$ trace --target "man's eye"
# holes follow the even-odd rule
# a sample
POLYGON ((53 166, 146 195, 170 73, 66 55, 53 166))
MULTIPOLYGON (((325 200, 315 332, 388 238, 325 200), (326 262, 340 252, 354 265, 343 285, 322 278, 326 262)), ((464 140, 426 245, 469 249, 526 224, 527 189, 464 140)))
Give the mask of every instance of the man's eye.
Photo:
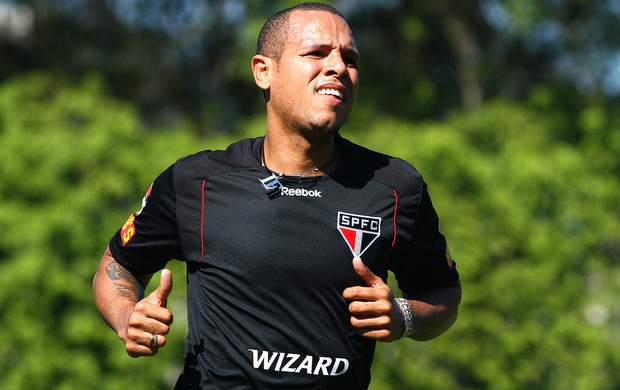
POLYGON ((351 67, 356 68, 358 67, 358 60, 353 58, 345 58, 344 61, 347 65, 351 67))

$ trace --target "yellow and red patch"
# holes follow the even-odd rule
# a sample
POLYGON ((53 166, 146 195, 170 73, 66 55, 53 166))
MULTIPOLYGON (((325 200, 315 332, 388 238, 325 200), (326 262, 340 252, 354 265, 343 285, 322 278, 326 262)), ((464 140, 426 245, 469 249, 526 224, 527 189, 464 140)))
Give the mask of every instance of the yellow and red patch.
POLYGON ((132 214, 125 223, 121 229, 121 238, 123 245, 126 245, 131 239, 135 234, 136 230, 134 224, 135 216, 136 215, 132 214))
POLYGON ((454 268, 454 262, 450 252, 446 244, 446 249, 445 256, 448 264, 450 268, 454 268))

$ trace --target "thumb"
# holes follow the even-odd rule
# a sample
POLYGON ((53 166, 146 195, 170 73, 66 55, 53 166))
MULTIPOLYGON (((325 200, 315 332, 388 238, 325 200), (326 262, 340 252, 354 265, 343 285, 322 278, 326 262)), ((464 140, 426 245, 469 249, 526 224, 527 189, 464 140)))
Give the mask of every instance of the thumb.
POLYGON ((155 304, 161 307, 167 307, 167 298, 170 293, 172 289, 173 284, 171 271, 167 269, 162 269, 160 276, 160 283, 157 289, 150 295, 153 299, 151 300, 153 304, 155 304))
POLYGON ((377 276, 365 265, 360 257, 354 257, 352 262, 354 269, 360 278, 364 283, 368 287, 377 287, 385 284, 384 283, 383 280, 377 276))

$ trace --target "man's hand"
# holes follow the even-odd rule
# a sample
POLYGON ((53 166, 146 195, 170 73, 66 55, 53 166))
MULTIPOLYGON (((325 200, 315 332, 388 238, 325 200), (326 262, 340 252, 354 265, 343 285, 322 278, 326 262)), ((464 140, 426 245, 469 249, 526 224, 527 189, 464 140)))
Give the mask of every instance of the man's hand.
POLYGON ((404 333, 404 322, 402 314, 389 287, 385 284, 381 278, 373 274, 371 270, 365 266, 360 258, 353 258, 353 267, 360 278, 367 287, 357 286, 346 288, 343 293, 344 298, 350 301, 349 308, 351 315, 351 323, 363 337, 384 342, 389 342, 397 339, 404 333))
POLYGON ((125 342, 127 352, 131 357, 150 356, 157 354, 159 348, 163 347, 166 343, 166 336, 169 332, 173 319, 172 313, 166 308, 167 304, 167 298, 172 289, 172 275, 169 270, 165 269, 161 271, 160 283, 157 289, 136 304, 129 319, 125 342))

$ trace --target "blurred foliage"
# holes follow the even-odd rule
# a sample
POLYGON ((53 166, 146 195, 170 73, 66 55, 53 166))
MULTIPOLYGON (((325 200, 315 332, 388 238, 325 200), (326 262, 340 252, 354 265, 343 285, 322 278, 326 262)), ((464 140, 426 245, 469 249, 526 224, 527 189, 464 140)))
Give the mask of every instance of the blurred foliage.
MULTIPOLYGON (((562 115, 513 103, 494 100, 471 113, 456 113, 446 120, 413 124, 396 119, 379 118, 369 121, 360 110, 343 132, 345 137, 411 161, 424 173, 462 276, 464 296, 460 317, 452 331, 429 343, 401 342, 378 345, 372 389, 510 389, 533 388, 560 389, 612 389, 620 383, 620 305, 620 208, 619 199, 620 135, 617 118, 602 107, 585 107, 580 114, 581 137, 576 141, 565 140, 562 115)), ((185 126, 147 131, 139 123, 137 111, 126 103, 106 97, 104 83, 98 74, 90 74, 77 85, 51 74, 37 73, 5 82, 0 89, 0 185, 0 321, 8 338, 0 347, 3 387, 13 389, 82 388, 169 388, 179 372, 186 329, 183 265, 171 263, 176 282, 170 304, 176 320, 168 347, 153 359, 130 359, 119 340, 105 325, 94 308, 90 283, 99 257, 109 238, 131 212, 139 208, 140 198, 152 179, 177 158, 202 148, 220 148, 240 137, 262 134, 264 117, 247 120, 236 135, 199 139, 185 126)))
MULTIPOLYGON (((36 73, 5 82, 0 89, 0 229, 0 317, 6 341, 0 345, 0 370, 3 374, 1 387, 7 389, 68 389, 85 388, 117 389, 129 386, 138 389, 154 388, 140 378, 163 372, 160 364, 179 365, 183 356, 181 348, 162 351, 158 361, 128 359, 121 342, 105 326, 93 305, 91 283, 96 260, 121 221, 140 206, 138 193, 145 192, 153 178, 153 169, 163 169, 179 155, 193 149, 194 141, 182 127, 176 132, 145 132, 139 123, 135 109, 128 105, 102 96, 102 78, 91 73, 77 87, 49 74, 36 73)), ((183 280, 181 276, 176 300, 183 304, 183 280)), ((184 335, 182 330, 173 336, 182 347, 184 335)))
POLYGON ((617 118, 598 118, 604 111, 592 114, 587 107, 582 114, 596 118, 582 125, 583 137, 576 145, 563 141, 557 116, 505 102, 489 102, 473 113, 456 115, 444 122, 412 125, 404 122, 380 120, 372 126, 374 130, 351 138, 412 161, 424 173, 462 277, 464 296, 460 317, 453 329, 439 339, 429 343, 398 343, 379 346, 375 368, 374 389, 613 389, 620 384, 619 368, 620 290, 620 199, 619 195, 620 130, 617 118), (606 123, 594 140, 588 128, 606 123))
MULTIPOLYGON (((362 55, 360 72, 362 85, 358 105, 386 115, 412 120, 441 118, 457 109, 475 109, 485 100, 499 98, 525 100, 535 90, 546 87, 558 91, 554 104, 563 106, 568 116, 577 107, 601 96, 618 100, 620 96, 620 8, 617 1, 549 0, 535 2, 514 0, 418 1, 391 0, 325 1, 338 7, 348 19, 362 55)), ((140 120, 150 126, 169 126, 180 120, 190 120, 196 133, 230 132, 237 129, 239 120, 263 112, 262 96, 254 84, 249 65, 255 48, 258 31, 268 16, 299 1, 230 0, 124 1, 98 0, 0 0, 0 81, 13 75, 34 70, 52 70, 74 80, 95 69, 104 76, 113 95, 132 102, 139 110, 140 120)))
MULTIPOLYGON (((459 319, 449 333, 427 343, 403 341, 378 345, 371 389, 618 389, 620 380, 620 109, 614 89, 612 51, 617 50, 620 7, 611 2, 557 1, 528 2, 491 0, 412 2, 396 1, 332 1, 348 15, 363 57, 361 95, 342 135, 352 140, 410 161, 424 174, 462 277, 464 296, 459 319)), ((171 262, 175 284, 169 303, 176 319, 168 346, 154 358, 130 359, 115 334, 104 325, 93 304, 91 282, 99 257, 112 234, 140 204, 141 198, 155 176, 178 158, 201 149, 219 149, 239 138, 264 133, 263 101, 251 79, 249 60, 256 34, 267 14, 296 2, 247 0, 229 1, 130 2, 50 0, 36 1, 0 1, 0 319, 5 337, 0 346, 0 387, 8 389, 169 389, 180 371, 186 329, 184 267, 171 262), (22 29, 5 26, 22 17, 22 29), (31 32, 26 31, 29 12, 33 13, 31 32), (8 5, 14 5, 12 19, 6 19, 8 5)))

